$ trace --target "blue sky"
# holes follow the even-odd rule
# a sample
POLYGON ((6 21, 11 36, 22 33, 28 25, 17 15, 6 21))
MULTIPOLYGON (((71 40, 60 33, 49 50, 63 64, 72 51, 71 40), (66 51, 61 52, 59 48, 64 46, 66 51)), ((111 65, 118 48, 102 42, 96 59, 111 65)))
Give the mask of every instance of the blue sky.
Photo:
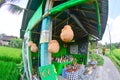
POLYGON ((109 0, 109 6, 110 4, 109 9, 109 16, 114 19, 118 16, 120 16, 120 9, 119 8, 120 4, 120 0, 109 0))
MULTIPOLYGON (((19 15, 14 15, 10 13, 10 12, 6 10, 6 6, 5 6, 1 8, 0 11, 0 33, 4 33, 8 35, 11 35, 18 36, 19 38, 20 34, 20 30, 22 19, 23 13, 22 13, 19 15)), ((120 42, 120 36, 119 38, 120 30, 119 32, 120 28, 120 11, 119 7, 120 3, 120 0, 109 0, 109 9, 108 24, 110 29, 111 37, 111 41, 114 42, 120 42)), ((99 42, 103 44, 106 42, 108 43, 110 42, 109 37, 108 26, 106 26, 105 35, 104 33, 103 37, 102 41, 99 42)), ((20 6, 24 8, 25 8, 25 6, 28 0, 20 0, 19 5, 20 6)))

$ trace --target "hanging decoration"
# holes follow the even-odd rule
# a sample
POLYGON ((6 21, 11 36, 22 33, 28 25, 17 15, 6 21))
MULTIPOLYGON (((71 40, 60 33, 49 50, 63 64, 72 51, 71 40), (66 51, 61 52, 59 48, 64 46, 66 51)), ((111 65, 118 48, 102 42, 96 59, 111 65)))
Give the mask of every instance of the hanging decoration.
POLYGON ((31 48, 30 48, 32 52, 37 52, 38 50, 38 48, 34 42, 31 46, 31 48))
POLYGON ((51 53, 57 53, 59 50, 60 49, 59 44, 57 40, 51 40, 48 45, 48 51, 51 53))
POLYGON ((72 30, 70 25, 65 25, 63 29, 61 31, 60 37, 62 40, 62 41, 66 42, 70 42, 73 38, 74 37, 74 33, 73 30, 72 30))
POLYGON ((28 44, 29 48, 30 47, 33 45, 33 41, 29 41, 28 44))
POLYGON ((32 42, 34 41, 30 41, 28 42, 28 46, 29 46, 31 51, 33 52, 37 52, 38 50, 38 48, 36 44, 34 43, 32 42))

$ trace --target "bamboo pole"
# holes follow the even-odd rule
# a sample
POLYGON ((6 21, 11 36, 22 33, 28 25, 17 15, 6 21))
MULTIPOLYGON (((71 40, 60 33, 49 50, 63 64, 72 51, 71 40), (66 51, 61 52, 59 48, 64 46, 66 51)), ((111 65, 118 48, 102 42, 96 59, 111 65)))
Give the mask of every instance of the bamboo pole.
MULTIPOLYGON (((40 61, 41 61, 41 66, 44 66, 50 64, 51 63, 51 55, 48 53, 48 43, 51 38, 50 37, 52 34, 50 35, 50 31, 52 31, 52 28, 51 29, 52 25, 51 24, 53 23, 51 22, 50 16, 48 16, 47 17, 43 19, 43 22, 42 22, 42 27, 41 27, 40 44, 39 45, 40 45, 40 54, 41 54, 41 60, 40 61), (51 25, 51 26, 50 25, 51 25)), ((45 10, 44 13, 46 13, 46 11, 50 10, 51 7, 52 7, 53 3, 52 3, 52 0, 48 0, 46 2, 45 10)))

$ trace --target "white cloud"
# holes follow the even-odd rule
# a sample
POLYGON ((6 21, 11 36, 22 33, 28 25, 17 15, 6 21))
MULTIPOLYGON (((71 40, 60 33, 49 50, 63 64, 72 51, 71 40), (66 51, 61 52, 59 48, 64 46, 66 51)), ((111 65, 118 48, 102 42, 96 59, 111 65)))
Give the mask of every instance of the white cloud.
MULTIPOLYGON (((0 33, 4 33, 8 35, 11 35, 19 37, 20 35, 21 22, 22 22, 23 13, 22 13, 19 15, 14 15, 10 13, 7 9, 7 6, 2 6, 2 8, 0 8, 0 33)), ((21 1, 14 3, 16 4, 23 8, 25 8, 28 1, 29 0, 19 0, 21 1)))
POLYGON ((107 24, 111 25, 114 20, 112 18, 108 17, 108 19, 107 24))
POLYGON ((14 15, 9 12, 6 10, 4 9, 6 8, 2 8, 1 10, 0 8, 0 33, 4 33, 8 35, 11 35, 18 36, 19 38, 20 34, 20 29, 22 20, 22 16, 23 14, 18 15, 14 15))
POLYGON ((106 29, 102 39, 102 41, 100 41, 100 43, 105 44, 105 42, 110 43, 110 38, 111 36, 111 41, 112 43, 119 42, 120 42, 120 35, 119 37, 120 33, 120 16, 118 16, 114 19, 113 19, 109 17, 108 20, 108 26, 107 24, 106 29), (109 33, 109 28, 110 30, 110 36, 109 33))
POLYGON ((111 38, 112 42, 120 42, 120 16, 119 16, 117 17, 116 17, 113 23, 111 32, 111 36, 112 40, 111 38))

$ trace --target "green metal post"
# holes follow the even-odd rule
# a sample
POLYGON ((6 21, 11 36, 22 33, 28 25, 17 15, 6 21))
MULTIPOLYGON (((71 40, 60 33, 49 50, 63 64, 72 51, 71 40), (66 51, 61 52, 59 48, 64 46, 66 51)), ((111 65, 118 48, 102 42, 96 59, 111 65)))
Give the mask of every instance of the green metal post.
POLYGON ((97 18, 98 24, 98 33, 100 40, 101 38, 101 24, 100 20, 101 22, 100 17, 100 12, 98 2, 99 1, 95 0, 95 4, 94 2, 96 9, 96 13, 98 20, 97 18))

